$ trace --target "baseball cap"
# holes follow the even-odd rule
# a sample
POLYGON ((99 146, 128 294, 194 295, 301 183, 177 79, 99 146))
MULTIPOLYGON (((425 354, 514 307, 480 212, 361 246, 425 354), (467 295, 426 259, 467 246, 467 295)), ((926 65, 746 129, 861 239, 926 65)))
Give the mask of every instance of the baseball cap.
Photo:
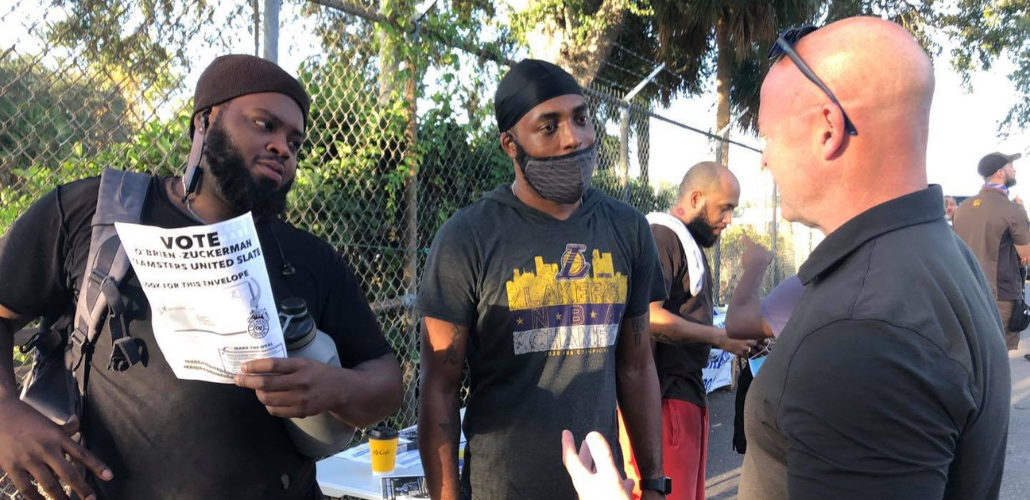
POLYGON ((1021 153, 1017 153, 1010 155, 1006 155, 999 152, 993 152, 983 157, 979 162, 977 170, 980 176, 984 177, 988 177, 992 175, 1007 164, 1021 157, 1021 153))

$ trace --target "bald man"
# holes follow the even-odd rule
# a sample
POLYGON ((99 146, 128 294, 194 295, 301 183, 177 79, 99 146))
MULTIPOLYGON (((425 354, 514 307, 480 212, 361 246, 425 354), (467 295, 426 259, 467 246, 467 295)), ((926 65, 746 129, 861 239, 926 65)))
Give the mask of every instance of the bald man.
POLYGON ((748 444, 738 493, 741 500, 875 499, 880 500, 998 499, 1005 452, 1011 389, 1008 362, 993 298, 974 256, 945 223, 942 188, 926 184, 927 131, 934 84, 931 62, 915 40, 900 26, 874 18, 850 18, 813 31, 784 33, 771 56, 783 54, 772 66, 762 86, 759 128, 767 143, 762 159, 781 189, 783 217, 823 231, 827 236, 797 273, 806 291, 747 396, 745 420, 748 444))
POLYGON ((704 500, 705 470, 708 435, 707 395, 702 376, 712 346, 743 356, 754 341, 731 340, 723 329, 713 326, 714 303, 712 271, 702 249, 712 247, 732 219, 732 212, 739 202, 740 188, 736 177, 726 168, 715 162, 702 162, 689 169, 681 181, 677 202, 668 213, 652 213, 647 216, 663 270, 668 299, 650 304, 650 324, 662 398, 662 443, 664 467, 674 486, 670 500, 704 500))

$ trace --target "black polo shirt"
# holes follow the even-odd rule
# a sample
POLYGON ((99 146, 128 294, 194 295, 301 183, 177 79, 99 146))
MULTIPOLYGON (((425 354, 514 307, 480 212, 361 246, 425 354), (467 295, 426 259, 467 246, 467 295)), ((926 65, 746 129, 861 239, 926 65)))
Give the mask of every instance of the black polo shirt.
POLYGON ((822 241, 798 274, 807 289, 747 397, 745 422, 748 443, 738 496, 741 500, 954 499, 969 500, 998 499, 1004 461, 1011 389, 1009 367, 998 314, 986 280, 974 256, 944 221, 943 198, 939 185, 873 207, 845 224, 822 241))

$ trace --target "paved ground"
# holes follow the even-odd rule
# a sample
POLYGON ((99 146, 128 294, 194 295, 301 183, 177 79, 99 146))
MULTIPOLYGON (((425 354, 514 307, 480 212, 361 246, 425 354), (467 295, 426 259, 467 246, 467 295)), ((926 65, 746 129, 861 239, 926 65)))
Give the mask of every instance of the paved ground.
MULTIPOLYGON (((1013 384, 1011 418, 1005 470, 1001 492, 1000 500, 1024 500, 1030 497, 1030 362, 1023 358, 1025 354, 1030 354, 1030 330, 1023 332, 1020 350, 1010 353, 1010 362, 1013 384)), ((732 450, 731 445, 734 411, 734 392, 717 391, 710 395, 710 422, 711 428, 707 469, 707 489, 706 496, 708 500, 731 500, 736 498, 742 456, 732 450)))

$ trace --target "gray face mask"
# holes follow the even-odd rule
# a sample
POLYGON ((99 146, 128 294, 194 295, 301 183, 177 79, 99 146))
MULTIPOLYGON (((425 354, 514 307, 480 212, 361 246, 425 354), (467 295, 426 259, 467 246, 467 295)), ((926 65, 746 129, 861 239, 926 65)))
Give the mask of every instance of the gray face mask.
POLYGON ((521 166, 523 174, 528 183, 543 198, 560 204, 571 204, 580 200, 590 185, 591 178, 595 168, 597 155, 596 143, 583 150, 562 156, 538 158, 530 155, 514 140, 517 153, 516 162, 521 166))

